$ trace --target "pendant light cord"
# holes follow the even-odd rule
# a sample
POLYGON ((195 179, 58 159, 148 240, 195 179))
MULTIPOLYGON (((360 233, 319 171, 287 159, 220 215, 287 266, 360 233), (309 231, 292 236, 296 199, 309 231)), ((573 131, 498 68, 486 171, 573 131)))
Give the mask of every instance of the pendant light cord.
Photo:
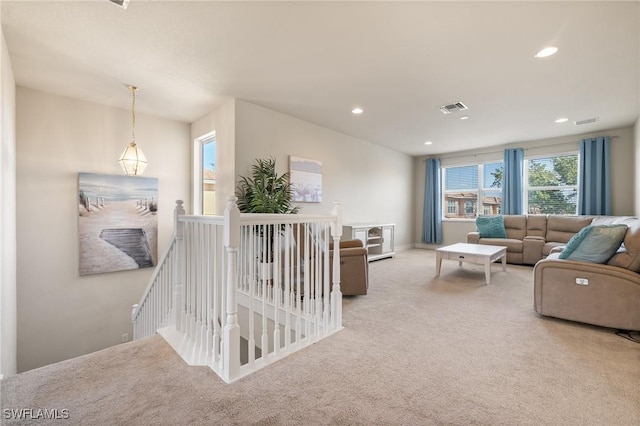
POLYGON ((135 125, 136 121, 135 108, 135 103, 136 99, 135 94, 137 87, 133 86, 129 86, 130 89, 132 93, 132 144, 135 145, 135 125))

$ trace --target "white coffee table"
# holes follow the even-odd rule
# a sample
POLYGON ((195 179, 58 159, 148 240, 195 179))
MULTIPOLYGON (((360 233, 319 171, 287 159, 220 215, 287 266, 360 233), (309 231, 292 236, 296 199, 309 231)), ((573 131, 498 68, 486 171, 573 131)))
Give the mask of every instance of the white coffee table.
POLYGON ((436 249, 436 278, 440 275, 442 259, 458 260, 460 267, 463 261, 480 264, 484 264, 486 284, 490 284, 491 274, 491 264, 496 261, 502 260, 503 271, 506 271, 506 255, 507 247, 500 246, 459 243, 436 249))

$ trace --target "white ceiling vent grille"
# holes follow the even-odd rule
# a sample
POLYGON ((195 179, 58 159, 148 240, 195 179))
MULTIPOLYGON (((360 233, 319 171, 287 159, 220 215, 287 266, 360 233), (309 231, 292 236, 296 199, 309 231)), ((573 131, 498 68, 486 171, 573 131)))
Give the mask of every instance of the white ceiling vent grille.
POLYGON ((439 108, 442 113, 446 115, 457 111, 461 111, 469 108, 461 102, 455 102, 455 103, 447 105, 442 106, 439 108))
POLYGON ((595 118, 591 118, 577 121, 574 122, 575 125, 582 125, 587 124, 594 123, 598 121, 598 117, 593 117, 595 118))
POLYGON ((111 2, 116 4, 124 9, 127 9, 128 5, 128 4, 130 0, 110 0, 111 2))

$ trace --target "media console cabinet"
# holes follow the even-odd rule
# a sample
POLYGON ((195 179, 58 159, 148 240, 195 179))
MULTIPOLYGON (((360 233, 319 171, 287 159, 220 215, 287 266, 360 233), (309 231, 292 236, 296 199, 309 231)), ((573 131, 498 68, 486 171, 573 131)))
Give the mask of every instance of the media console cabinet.
POLYGON ((344 240, 353 239, 357 239, 361 240, 368 253, 367 258, 370 261, 391 257, 395 256, 394 247, 394 234, 395 224, 352 224, 350 225, 344 225, 342 239, 344 240))

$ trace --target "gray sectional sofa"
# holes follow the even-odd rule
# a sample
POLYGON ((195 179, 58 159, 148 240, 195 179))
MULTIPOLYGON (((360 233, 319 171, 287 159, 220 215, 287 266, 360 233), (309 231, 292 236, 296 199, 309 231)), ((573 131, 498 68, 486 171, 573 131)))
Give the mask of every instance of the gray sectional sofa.
POLYGON ((468 235, 468 243, 488 244, 508 246, 507 259, 509 263, 534 265, 534 310, 542 315, 624 330, 640 331, 640 219, 633 217, 527 215, 504 215, 507 239, 480 238, 476 231, 468 235), (571 238, 585 226, 594 225, 611 225, 624 224, 627 228, 623 242, 617 252, 604 264, 560 259, 561 250, 571 238))

